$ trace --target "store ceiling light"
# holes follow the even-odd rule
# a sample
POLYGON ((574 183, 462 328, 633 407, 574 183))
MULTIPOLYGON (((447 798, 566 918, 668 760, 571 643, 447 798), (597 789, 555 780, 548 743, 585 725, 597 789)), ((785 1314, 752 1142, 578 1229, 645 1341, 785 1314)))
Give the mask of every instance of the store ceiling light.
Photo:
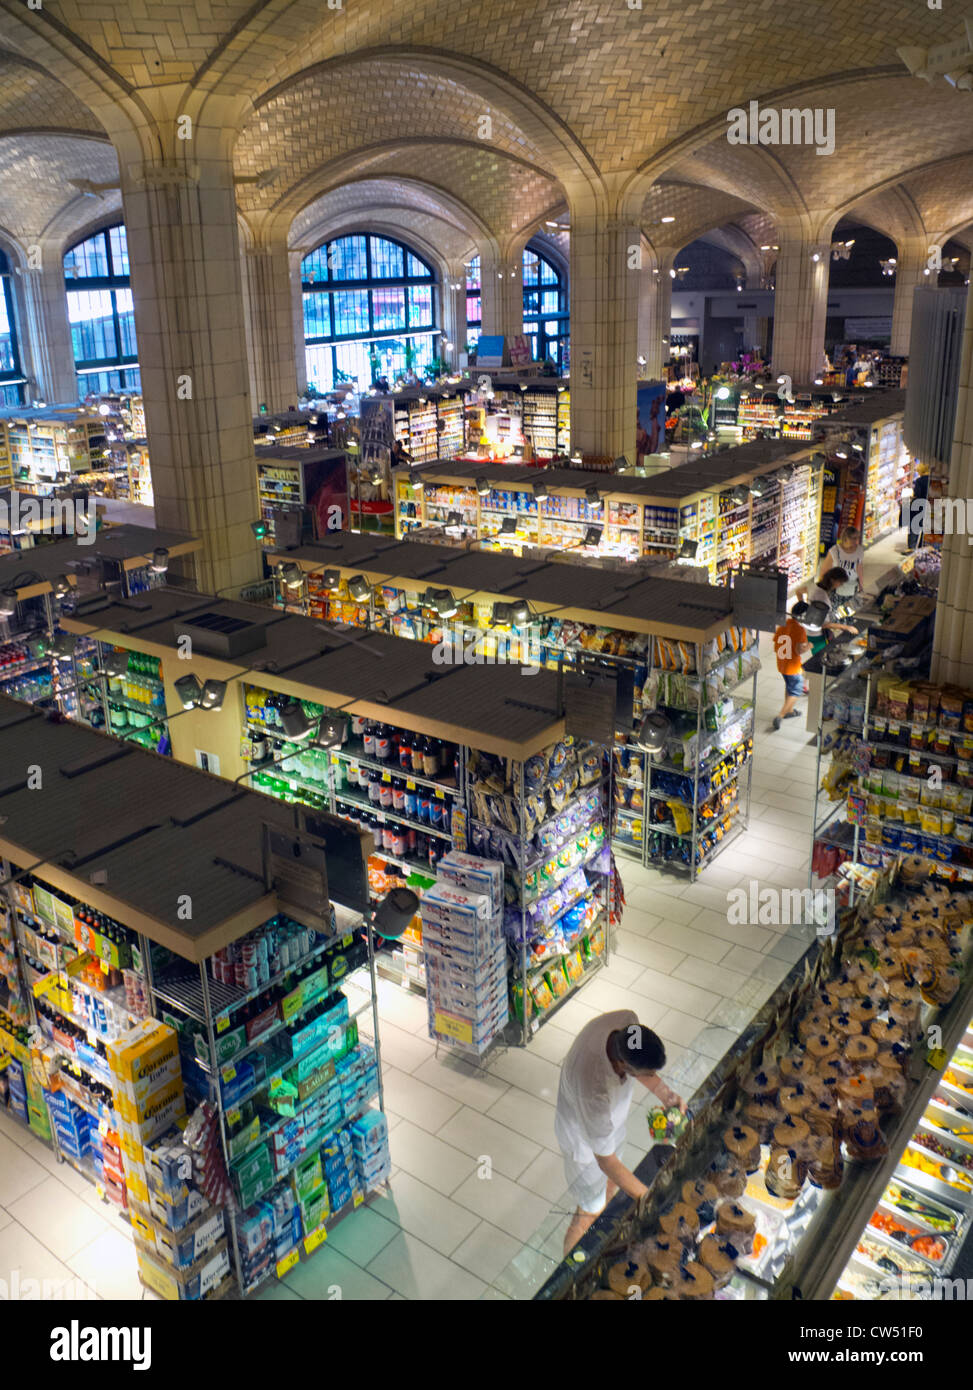
POLYGON ((410 486, 417 491, 421 492, 424 487, 424 481, 421 476, 422 475, 417 474, 409 479, 410 486))
POLYGON ((0 617, 10 618, 16 615, 18 600, 16 591, 7 589, 0 592, 0 617))
POLYGON ((274 568, 279 581, 284 588, 295 590, 303 587, 304 573, 300 566, 293 562, 281 562, 274 568))
POLYGON ((63 631, 59 631, 52 640, 50 649, 55 656, 67 658, 73 656, 77 647, 78 638, 75 634, 63 631))
POLYGON ((794 465, 790 463, 785 463, 778 471, 777 477, 782 484, 789 481, 793 478, 795 470, 794 465))
POLYGON ((494 626, 505 627, 509 627, 513 626, 513 606, 505 602, 495 602, 492 607, 491 619, 494 626))
POLYGON ((151 572, 159 574, 163 574, 168 571, 169 563, 169 550, 165 547, 156 547, 153 552, 149 567, 151 572))
POLYGON ((457 529, 463 527, 463 519, 461 514, 457 511, 448 511, 445 523, 446 528, 457 529))
POLYGON ((300 702, 295 699, 287 701, 280 712, 280 720, 285 736, 292 741, 303 741, 309 738, 316 730, 316 723, 309 719, 300 702))
POLYGON ((317 745, 323 748, 333 748, 342 746, 347 739, 348 725, 347 720, 338 716, 327 716, 320 721, 316 741, 317 745))
POLYGON ((819 377, 814 378, 814 384, 819 386, 823 385, 823 378, 819 377))
POLYGON ((592 505, 599 505, 601 502, 601 495, 597 486, 591 485, 585 489, 585 497, 587 502, 592 505))
MULTIPOLYGON (((184 710, 191 710, 198 705, 202 694, 202 686, 196 675, 188 674, 174 681, 174 688, 184 710)), ((125 670, 127 670, 127 653, 125 670)))
POLYGON ((750 494, 750 490, 748 486, 744 484, 739 484, 734 487, 731 492, 731 498, 736 505, 741 505, 749 499, 750 494))
POLYGON ((54 580, 51 586, 56 597, 62 598, 71 592, 72 586, 66 574, 60 574, 54 580))
POLYGON ((848 457, 848 451, 842 444, 835 449, 835 456, 839 459, 846 460, 848 457))
POLYGON ((603 528, 599 526, 590 526, 586 528, 583 540, 583 545, 588 546, 596 546, 600 545, 602 538, 603 528))
POLYGON ((703 442, 700 438, 692 441, 690 447, 693 449, 701 449, 703 446, 703 442))
POLYGON ((512 535, 516 533, 516 518, 507 516, 502 518, 500 529, 500 533, 506 535, 512 535))
POLYGON ((809 604, 800 620, 801 624, 809 633, 816 634, 820 633, 824 624, 830 616, 830 609, 829 605, 819 600, 815 600, 809 604))
POLYGON ((513 601, 512 608, 512 620, 515 626, 521 626, 527 623, 530 617, 530 610, 529 603, 525 600, 522 599, 513 601))
POLYGON ((325 569, 322 574, 322 585, 324 589, 330 592, 334 592, 340 587, 341 579, 340 571, 335 569, 325 569))
POLYGON ((455 616, 458 610, 458 606, 451 590, 447 588, 430 590, 433 601, 432 605, 441 619, 447 620, 455 616))
POLYGON ((403 887, 397 887, 392 889, 378 905, 372 919, 372 925, 376 933, 384 939, 392 940, 399 939, 414 919, 419 909, 420 903, 418 896, 410 889, 403 887))
POLYGON ((669 224, 674 223, 675 217, 670 215, 668 216, 664 216, 660 219, 661 223, 665 224, 669 224))
POLYGON ((690 538, 682 538, 680 543, 677 555, 677 560, 681 563, 692 563, 696 557, 698 546, 698 541, 690 538))
POLYGON ((120 677, 127 673, 128 667, 129 654, 127 650, 113 651, 105 653, 102 662, 102 666, 105 674, 111 677, 120 677))
POLYGON ((537 502, 541 502, 547 500, 550 494, 545 484, 541 482, 533 484, 533 494, 534 498, 537 502))
POLYGON ((752 497, 761 497, 765 495, 770 491, 772 484, 772 480, 766 475, 758 475, 749 482, 749 490, 752 497))
POLYGON ((629 466, 629 464, 626 456, 622 455, 623 456, 617 456, 614 460, 614 468, 616 473, 622 473, 626 471, 629 466))
POLYGON ((651 711, 644 718, 635 739, 638 748, 653 755, 661 754, 665 750, 672 726, 668 718, 659 711, 651 711))
POLYGON ((221 710, 226 694, 227 682, 215 679, 207 679, 203 685, 198 703, 201 708, 208 710, 221 710))
POLYGON ((359 574, 351 578, 348 585, 349 593, 352 599, 357 602, 361 602, 365 601, 370 597, 371 589, 367 580, 363 575, 359 574))
POLYGON ((717 389, 715 394, 717 399, 721 400, 725 400, 729 398, 731 394, 730 390, 727 386, 722 386, 717 389))
POLYGON ((491 490, 491 482, 484 476, 481 475, 476 477, 475 484, 478 495, 482 497, 488 495, 491 490))

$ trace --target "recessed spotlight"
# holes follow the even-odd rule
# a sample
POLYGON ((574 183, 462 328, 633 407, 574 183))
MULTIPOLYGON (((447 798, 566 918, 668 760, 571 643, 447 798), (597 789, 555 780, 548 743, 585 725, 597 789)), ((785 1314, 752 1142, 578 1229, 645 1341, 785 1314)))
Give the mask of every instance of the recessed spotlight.
POLYGON ((676 217, 672 216, 665 216, 660 219, 663 224, 667 224, 674 223, 676 217))

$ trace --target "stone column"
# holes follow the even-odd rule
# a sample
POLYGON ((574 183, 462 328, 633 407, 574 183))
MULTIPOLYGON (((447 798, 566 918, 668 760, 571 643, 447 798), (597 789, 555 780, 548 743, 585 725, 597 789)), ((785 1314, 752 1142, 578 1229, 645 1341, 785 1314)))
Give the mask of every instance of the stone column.
POLYGON ((665 247, 653 254, 643 247, 642 268, 639 272, 639 287, 637 345, 637 355, 646 357, 645 366, 639 366, 639 377, 648 380, 661 379, 663 367, 670 354, 672 295, 673 282, 670 272, 674 264, 675 250, 665 247))
POLYGON ((296 384, 299 397, 303 395, 307 386, 307 365, 303 305, 303 291, 300 268, 303 258, 303 252, 288 252, 291 302, 291 316, 293 344, 296 367, 296 384))
POLYGON ((911 239, 896 246, 897 253, 890 350, 894 356, 908 356, 911 333, 911 326, 914 291, 918 285, 932 283, 924 274, 929 249, 925 240, 911 239))
POLYGON ((773 345, 773 369, 775 373, 790 375, 794 383, 806 384, 819 375, 824 364, 825 337, 830 258, 828 242, 814 243, 800 233, 789 237, 782 231, 775 278, 773 345))
POLYGON ((251 415, 243 294, 232 159, 236 115, 214 110, 211 126, 197 123, 191 139, 176 139, 174 122, 159 159, 147 158, 138 141, 118 138, 124 214, 127 230, 144 402, 158 524, 195 533, 205 545, 196 562, 199 586, 211 592, 249 582, 261 574, 258 546, 250 525, 259 515, 251 415))
POLYGON ((19 326, 22 330, 21 354, 25 375, 33 377, 37 385, 29 394, 50 404, 76 401, 79 397, 67 303, 62 251, 60 245, 48 240, 28 244, 26 262, 21 265, 21 274, 13 278, 15 300, 20 311, 19 326))
POLYGON ((640 230, 635 221, 613 215, 590 194, 569 199, 571 228, 570 249, 570 375, 572 448, 589 455, 614 457, 624 455, 634 463, 635 442, 640 268, 639 260, 640 230))
POLYGON ((266 404, 268 413, 274 413, 296 404, 299 396, 296 355, 294 351, 294 307, 289 254, 285 245, 247 248, 243 254, 243 278, 250 350, 249 373, 252 415, 258 415, 260 404, 266 404))
POLYGON ((505 258, 495 255, 481 252, 481 335, 503 335, 509 341, 512 336, 523 333, 523 290, 522 265, 519 258, 505 258))
POLYGON ((461 263, 457 266, 448 266, 441 287, 441 327, 444 333, 435 351, 453 368, 457 365, 459 352, 465 351, 467 337, 466 314, 466 269, 461 263), (452 348, 445 347, 447 342, 452 343, 452 348))
POLYGON ((973 428, 973 296, 968 296, 967 301, 953 447, 950 462, 949 495, 966 503, 950 510, 966 521, 954 534, 944 534, 931 675, 934 681, 955 683, 966 688, 973 688, 973 544, 973 428))

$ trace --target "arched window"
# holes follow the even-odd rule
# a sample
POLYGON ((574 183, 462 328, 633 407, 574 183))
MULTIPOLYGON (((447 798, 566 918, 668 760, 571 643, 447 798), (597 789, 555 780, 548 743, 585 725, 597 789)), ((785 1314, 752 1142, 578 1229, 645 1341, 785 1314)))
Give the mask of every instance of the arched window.
POLYGON ((71 248, 64 257, 65 282, 79 394, 83 396, 92 392, 140 389, 132 294, 130 286, 126 230, 123 224, 99 232, 71 248))
POLYGON ((22 374, 15 322, 10 268, 5 253, 0 249, 0 406, 13 406, 23 404, 23 386, 25 379, 22 374))
POLYGON ((481 259, 478 254, 467 266, 466 287, 467 341, 471 347, 475 347, 480 337, 482 324, 481 280, 481 259))
POLYGON ((301 267, 308 383, 325 392, 344 382, 356 380, 362 390, 382 376, 391 382, 412 367, 419 374, 438 354, 439 333, 435 329, 435 277, 431 268, 407 247, 384 237, 356 234, 323 243, 303 259, 301 267))
POLYGON ((523 270, 524 332, 531 342, 534 361, 552 360, 560 375, 569 369, 569 308, 567 291, 559 271, 545 256, 528 245, 523 252, 523 270))

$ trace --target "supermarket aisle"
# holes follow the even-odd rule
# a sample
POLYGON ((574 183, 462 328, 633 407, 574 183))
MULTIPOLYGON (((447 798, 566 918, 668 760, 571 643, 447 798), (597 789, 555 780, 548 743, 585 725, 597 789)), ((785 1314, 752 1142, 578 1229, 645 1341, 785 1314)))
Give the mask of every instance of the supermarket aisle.
MULTIPOLYGON (((768 634, 762 642, 750 826, 695 883, 619 860, 628 901, 610 965, 542 1028, 527 1050, 509 1049, 476 1069, 427 1039, 425 1001, 383 981, 380 986, 383 1064, 393 1169, 390 1188, 336 1227, 315 1257, 263 1291, 261 1299, 328 1299, 337 1285, 345 1299, 527 1298, 557 1265, 569 1208, 553 1126, 560 1062, 583 1023, 606 1009, 633 1008, 667 1043, 665 1079, 688 1099, 805 948, 811 929, 729 922, 727 894, 736 887, 806 887, 816 759, 802 720, 790 721, 775 733, 768 728, 782 694, 768 634)), ((104 1298, 142 1298, 128 1224, 77 1174, 11 1118, 0 1116, 0 1270, 20 1269, 20 1279, 78 1280, 104 1298)), ((653 1098, 647 1092, 633 1108, 624 1159, 634 1165, 647 1148, 646 1113, 653 1098)), ((895 535, 867 552, 866 584, 896 561, 895 535)))

